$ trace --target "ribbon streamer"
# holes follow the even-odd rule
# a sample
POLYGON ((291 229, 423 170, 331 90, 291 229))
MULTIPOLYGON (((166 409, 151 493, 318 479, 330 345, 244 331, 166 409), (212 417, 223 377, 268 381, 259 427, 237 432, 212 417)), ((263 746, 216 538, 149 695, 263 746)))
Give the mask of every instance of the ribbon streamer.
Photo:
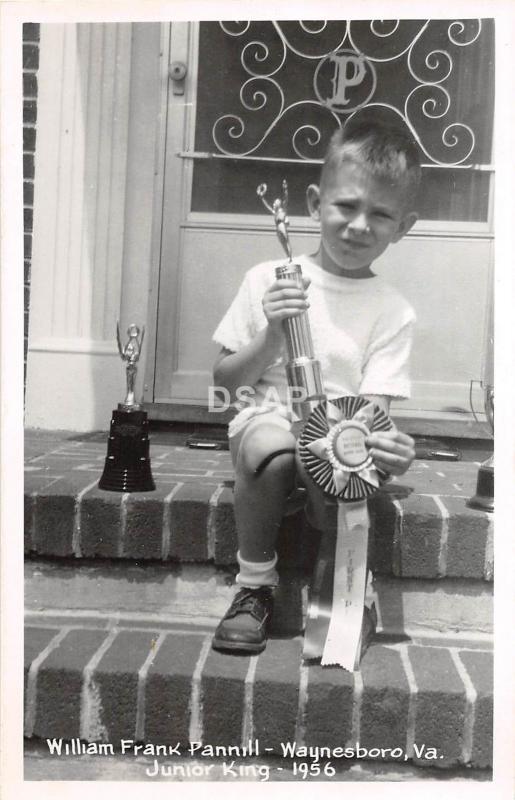
POLYGON ((366 585, 369 518, 366 500, 360 502, 345 504, 338 501, 338 516, 331 615, 321 661, 322 666, 337 664, 350 671, 354 670, 359 664, 359 650, 363 617, 366 585))

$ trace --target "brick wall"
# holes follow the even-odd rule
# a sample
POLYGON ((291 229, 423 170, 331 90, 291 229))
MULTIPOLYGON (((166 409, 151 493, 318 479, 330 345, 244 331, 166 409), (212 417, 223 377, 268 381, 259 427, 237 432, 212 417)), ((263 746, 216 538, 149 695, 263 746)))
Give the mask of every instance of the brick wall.
POLYGON ((39 23, 24 23, 23 28, 23 191, 24 213, 24 288, 25 292, 24 305, 25 326, 24 331, 24 374, 26 373, 31 267, 33 215, 34 189, 34 162, 36 139, 37 105, 37 73, 39 62, 39 23))

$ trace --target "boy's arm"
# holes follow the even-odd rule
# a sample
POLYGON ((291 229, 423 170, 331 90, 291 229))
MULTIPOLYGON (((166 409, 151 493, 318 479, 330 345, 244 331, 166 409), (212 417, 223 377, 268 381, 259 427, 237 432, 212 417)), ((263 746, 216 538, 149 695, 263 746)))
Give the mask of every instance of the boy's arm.
POLYGON ((282 343, 282 335, 274 335, 274 331, 268 326, 259 332, 250 343, 242 348, 237 353, 226 348, 222 349, 214 365, 213 372, 215 385, 226 388, 234 400, 236 390, 242 386, 254 386, 265 370, 280 354, 282 343))
MULTIPOLYGON (((407 471, 415 457, 415 442, 409 435, 395 429, 393 430, 374 433, 367 437, 366 443, 370 448, 370 453, 373 457, 376 465, 392 475, 402 475, 407 471)), ((382 395, 363 395, 366 399, 378 406, 388 415, 390 406, 391 397, 382 395)))
POLYGON ((310 279, 303 278, 304 289, 299 288, 294 281, 287 280, 275 281, 265 293, 262 300, 263 312, 268 324, 255 335, 253 339, 235 352, 223 346, 214 366, 214 380, 216 384, 227 389, 233 399, 238 388, 242 386, 254 386, 264 372, 280 355, 284 339, 282 324, 284 320, 302 314, 308 306, 306 291, 310 279))

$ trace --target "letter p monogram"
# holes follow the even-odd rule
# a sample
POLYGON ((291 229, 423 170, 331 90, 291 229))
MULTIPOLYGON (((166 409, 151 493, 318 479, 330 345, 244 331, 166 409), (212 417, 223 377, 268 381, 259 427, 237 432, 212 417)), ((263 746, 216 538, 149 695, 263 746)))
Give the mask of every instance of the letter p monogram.
POLYGON ((347 113, 355 109, 364 107, 374 95, 377 84, 377 77, 374 65, 364 54, 348 49, 331 52, 319 62, 314 75, 314 91, 321 104, 339 113, 343 112, 347 113), (355 91, 348 91, 352 86, 355 91))
POLYGON ((363 80, 366 72, 364 58, 363 54, 355 55, 346 53, 344 54, 333 54, 330 58, 331 63, 335 64, 334 76, 332 80, 333 88, 333 94, 330 100, 332 104, 339 105, 346 105, 350 102, 346 95, 347 87, 356 86, 360 84, 363 80))

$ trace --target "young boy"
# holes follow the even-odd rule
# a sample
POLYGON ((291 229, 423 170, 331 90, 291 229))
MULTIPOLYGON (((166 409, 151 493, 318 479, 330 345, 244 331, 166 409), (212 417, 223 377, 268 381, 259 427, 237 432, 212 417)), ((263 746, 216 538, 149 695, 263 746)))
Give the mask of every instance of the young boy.
MULTIPOLYGON (((215 633, 212 646, 217 650, 257 653, 266 647, 267 631, 273 608, 273 588, 277 583, 275 542, 287 502, 299 467, 293 454, 277 455, 257 477, 254 471, 272 451, 295 448, 287 396, 283 320, 309 311, 314 350, 321 365, 327 398, 362 395, 388 413, 391 399, 409 397, 408 362, 415 314, 405 299, 370 268, 390 243, 400 241, 418 218, 413 208, 421 173, 416 147, 403 132, 372 123, 339 129, 332 139, 322 169, 320 184, 307 187, 307 202, 310 216, 320 224, 321 238, 317 253, 293 258, 303 269, 304 289, 297 288, 293 281, 275 280, 274 263, 259 264, 246 274, 241 288, 212 338, 223 347, 214 367, 214 384, 226 387, 234 398, 238 387, 254 387, 253 404, 240 410, 229 426, 230 448, 235 468, 235 513, 239 548, 237 556, 240 570, 236 580, 241 587, 215 633)), ((377 466, 396 476, 406 472, 414 457, 414 443, 410 436, 395 430, 368 436, 367 444, 377 466)), ((312 516, 319 520, 323 494, 306 478, 312 516)))

